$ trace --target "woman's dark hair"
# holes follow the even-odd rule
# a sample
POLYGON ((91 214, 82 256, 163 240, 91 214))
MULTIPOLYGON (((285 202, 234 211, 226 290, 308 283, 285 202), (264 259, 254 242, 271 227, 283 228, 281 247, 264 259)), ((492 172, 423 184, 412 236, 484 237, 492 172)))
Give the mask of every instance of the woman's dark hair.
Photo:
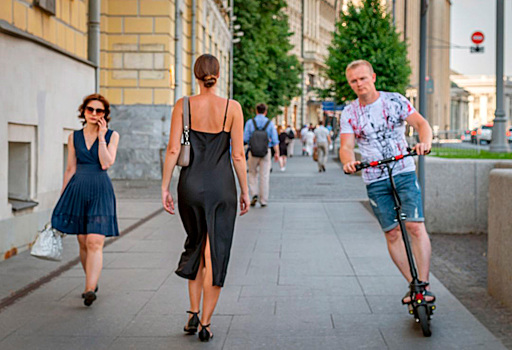
POLYGON ((80 114, 79 114, 78 118, 83 120, 82 124, 85 125, 86 123, 85 117, 84 113, 86 108, 90 102, 95 100, 100 102, 103 104, 105 111, 104 118, 107 123, 108 124, 111 118, 110 117, 110 105, 107 99, 103 96, 99 94, 92 94, 85 97, 82 104, 79 106, 78 110, 80 114))
POLYGON ((194 67, 194 73, 196 78, 204 82, 205 87, 209 88, 216 84, 217 80, 217 76, 219 75, 220 65, 218 60, 215 56, 208 54, 204 54, 197 58, 194 67))

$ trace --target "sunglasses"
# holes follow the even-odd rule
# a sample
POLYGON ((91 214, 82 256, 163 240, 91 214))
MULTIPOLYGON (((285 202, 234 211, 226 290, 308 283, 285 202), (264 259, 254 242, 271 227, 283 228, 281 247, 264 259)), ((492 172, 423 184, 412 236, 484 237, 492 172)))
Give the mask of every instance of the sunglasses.
POLYGON ((97 115, 103 115, 105 112, 105 110, 100 108, 95 109, 91 107, 87 106, 89 107, 86 107, 86 111, 92 114, 93 114, 95 111, 97 115))

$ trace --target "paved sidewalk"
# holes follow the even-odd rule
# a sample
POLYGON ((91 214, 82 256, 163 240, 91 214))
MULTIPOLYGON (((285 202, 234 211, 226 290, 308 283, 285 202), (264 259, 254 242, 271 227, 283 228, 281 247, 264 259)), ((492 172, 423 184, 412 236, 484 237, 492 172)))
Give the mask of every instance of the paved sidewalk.
MULTIPOLYGON (((0 312, 0 349, 251 349, 504 349, 503 345, 469 313, 453 295, 432 276, 432 287, 438 297, 438 309, 433 321, 431 338, 424 338, 419 327, 399 302, 408 287, 388 257, 384 238, 376 221, 360 202, 367 196, 360 178, 342 175, 338 164, 331 161, 327 165, 327 172, 319 174, 311 159, 298 156, 290 159, 286 172, 281 173, 275 164, 271 179, 271 199, 268 208, 254 208, 237 222, 228 276, 211 326, 216 337, 209 343, 200 343, 195 336, 185 336, 182 331, 188 307, 186 281, 173 274, 185 237, 179 217, 161 213, 105 248, 105 268, 101 278, 98 299, 91 308, 84 307, 80 295, 83 288, 83 271, 77 266, 0 312)), ((146 199, 119 210, 121 217, 131 217, 122 210, 136 210, 159 202, 142 192, 146 199)))

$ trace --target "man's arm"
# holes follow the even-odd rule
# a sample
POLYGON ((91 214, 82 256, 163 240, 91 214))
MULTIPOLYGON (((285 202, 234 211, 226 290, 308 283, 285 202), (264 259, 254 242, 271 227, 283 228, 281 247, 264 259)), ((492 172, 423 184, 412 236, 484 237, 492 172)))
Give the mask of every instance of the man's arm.
POLYGON ((340 149, 339 154, 340 160, 343 165, 343 170, 348 173, 354 173, 356 170, 355 165, 361 163, 355 160, 354 147, 355 149, 355 138, 354 134, 348 133, 341 133, 340 136, 340 149))
POLYGON ((253 131, 253 123, 250 119, 248 120, 247 120, 245 125, 244 134, 243 138, 244 144, 248 144, 253 131))
POLYGON ((432 130, 427 120, 421 116, 418 112, 415 112, 405 119, 407 123, 413 127, 418 133, 420 142, 413 147, 419 155, 424 155, 429 153, 431 149, 432 145, 432 130))

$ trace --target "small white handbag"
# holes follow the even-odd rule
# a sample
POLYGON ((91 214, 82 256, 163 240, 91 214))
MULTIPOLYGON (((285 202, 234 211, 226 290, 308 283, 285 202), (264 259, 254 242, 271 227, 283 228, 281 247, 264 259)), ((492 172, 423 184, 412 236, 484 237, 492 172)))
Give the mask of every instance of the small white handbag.
POLYGON ((31 249, 31 255, 38 258, 47 260, 58 261, 62 260, 62 254, 63 250, 62 239, 63 234, 52 228, 50 223, 47 223, 42 231, 40 231, 31 249))

